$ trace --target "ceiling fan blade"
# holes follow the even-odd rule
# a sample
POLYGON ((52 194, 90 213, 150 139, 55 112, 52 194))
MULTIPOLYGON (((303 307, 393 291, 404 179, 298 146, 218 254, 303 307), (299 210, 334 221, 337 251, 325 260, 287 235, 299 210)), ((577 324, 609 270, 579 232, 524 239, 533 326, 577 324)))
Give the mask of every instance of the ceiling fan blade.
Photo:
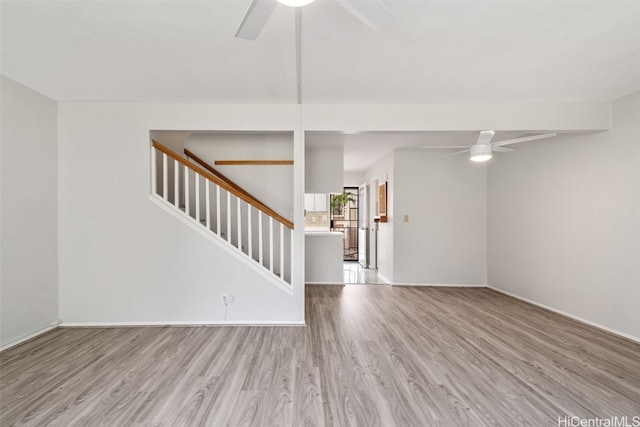
POLYGON ((492 151, 499 152, 506 152, 517 151, 514 149, 505 147, 493 146, 492 149, 492 151))
POLYGON ((450 145, 442 146, 438 146, 434 145, 432 146, 422 146, 419 148, 428 149, 459 149, 464 148, 468 149, 470 147, 468 146, 448 146, 450 145))
POLYGON ((495 131, 490 130, 480 131, 478 138, 476 142, 478 144, 486 144, 490 143, 491 140, 495 134, 495 131))
POLYGON ((380 0, 365 1, 359 0, 336 0, 337 3, 353 15, 371 29, 377 30, 386 26, 391 23, 395 16, 391 10, 380 0))
POLYGON ((514 144, 529 141, 548 138, 553 137, 557 135, 557 133, 549 133, 530 136, 501 141, 499 141, 492 143, 493 148, 500 147, 506 145, 514 144))
POLYGON ((470 152, 470 148, 467 148, 467 149, 450 154, 452 155, 452 156, 461 154, 466 152, 470 152))
POLYGON ((277 0, 252 0, 247 11, 244 16, 234 37, 250 40, 256 40, 276 6, 277 4, 277 0))

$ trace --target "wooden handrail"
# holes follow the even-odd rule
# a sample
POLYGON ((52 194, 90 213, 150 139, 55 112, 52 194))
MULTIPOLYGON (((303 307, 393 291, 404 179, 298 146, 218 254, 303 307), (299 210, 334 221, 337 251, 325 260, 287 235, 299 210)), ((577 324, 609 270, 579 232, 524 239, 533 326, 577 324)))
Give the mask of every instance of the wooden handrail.
POLYGON ((292 230, 294 226, 293 222, 285 218, 265 205, 261 202, 249 195, 239 191, 231 185, 222 179, 208 171, 190 162, 186 159, 173 151, 154 140, 152 140, 152 146, 159 151, 165 154, 186 167, 201 175, 210 181, 216 184, 228 192, 277 220, 292 230))
POLYGON ((293 165, 293 160, 216 160, 215 163, 217 165, 293 165))
POLYGON ((232 180, 210 165, 194 153, 189 150, 185 148, 183 151, 186 156, 197 163, 203 168, 224 181, 231 186, 238 192, 243 194, 255 201, 259 204, 266 206, 268 206, 262 202, 250 193, 241 187, 232 180))
POLYGON ((202 159, 189 150, 185 148, 183 151, 186 156, 191 159, 197 163, 202 167, 214 175, 218 177, 226 182, 238 191, 254 199, 260 201, 238 185, 232 180, 224 175, 220 172, 211 166, 202 159))

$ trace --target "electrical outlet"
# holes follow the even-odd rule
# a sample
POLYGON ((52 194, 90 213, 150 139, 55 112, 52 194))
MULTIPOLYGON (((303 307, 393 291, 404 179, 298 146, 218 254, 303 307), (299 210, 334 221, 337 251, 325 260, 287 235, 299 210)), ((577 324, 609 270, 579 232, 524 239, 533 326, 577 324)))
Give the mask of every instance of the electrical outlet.
POLYGON ((412 273, 416 273, 417 271, 417 267, 418 266, 415 265, 411 266, 411 271, 412 273))
POLYGON ((224 304, 234 303, 234 295, 230 294, 223 294, 222 296, 222 300, 224 304))

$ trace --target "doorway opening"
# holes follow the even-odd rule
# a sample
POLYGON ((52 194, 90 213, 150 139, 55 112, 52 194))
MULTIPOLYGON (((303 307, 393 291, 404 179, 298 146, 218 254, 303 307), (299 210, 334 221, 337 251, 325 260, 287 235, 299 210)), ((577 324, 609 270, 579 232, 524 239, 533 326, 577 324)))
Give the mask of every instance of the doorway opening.
POLYGON ((343 261, 358 261, 358 248, 359 212, 359 187, 344 187, 342 194, 330 194, 330 221, 331 231, 340 232, 344 233, 343 242, 343 261))
POLYGON ((357 262, 349 261, 345 261, 343 264, 343 268, 344 284, 371 285, 388 285, 389 283, 381 278, 378 273, 377 269, 365 268, 357 262))

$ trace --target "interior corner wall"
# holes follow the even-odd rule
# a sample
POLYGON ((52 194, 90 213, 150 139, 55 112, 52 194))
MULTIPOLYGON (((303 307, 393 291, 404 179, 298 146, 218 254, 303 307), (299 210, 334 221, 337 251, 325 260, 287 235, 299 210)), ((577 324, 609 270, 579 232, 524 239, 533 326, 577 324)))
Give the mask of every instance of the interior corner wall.
POLYGON ((399 149, 394 152, 394 283, 440 285, 486 285, 486 164, 471 163, 468 156, 452 156, 445 150, 399 149))
POLYGON ((1 119, 0 152, 1 211, 0 218, 1 241, 0 249, 0 347, 8 346, 56 324, 58 320, 58 257, 57 144, 57 103, 3 76, 0 82, 1 90, 0 115, 1 119))
POLYGON ((60 103, 59 108, 60 303, 60 312, 64 324, 170 324, 193 323, 299 323, 304 321, 300 295, 304 288, 294 288, 294 295, 288 295, 232 255, 150 201, 150 130, 239 131, 292 131, 297 125, 297 106, 273 105, 154 104, 118 103, 60 103), (226 310, 221 298, 222 293, 234 294, 235 300, 226 310))
POLYGON ((395 218, 394 211, 394 151, 386 155, 365 171, 366 182, 370 185, 371 210, 369 210, 370 246, 375 246, 375 250, 370 250, 370 254, 377 257, 377 262, 378 274, 384 279, 390 282, 394 282, 394 222, 395 218), (377 202, 378 194, 378 189, 374 187, 374 183, 378 185, 387 182, 387 223, 375 223, 372 218, 376 213, 375 207, 377 202))
POLYGON ((488 269, 489 285, 499 289, 636 339, 640 339, 640 161, 640 91, 613 102, 613 125, 610 131, 598 134, 561 136, 547 141, 519 145, 517 151, 494 158, 488 170, 488 269))

